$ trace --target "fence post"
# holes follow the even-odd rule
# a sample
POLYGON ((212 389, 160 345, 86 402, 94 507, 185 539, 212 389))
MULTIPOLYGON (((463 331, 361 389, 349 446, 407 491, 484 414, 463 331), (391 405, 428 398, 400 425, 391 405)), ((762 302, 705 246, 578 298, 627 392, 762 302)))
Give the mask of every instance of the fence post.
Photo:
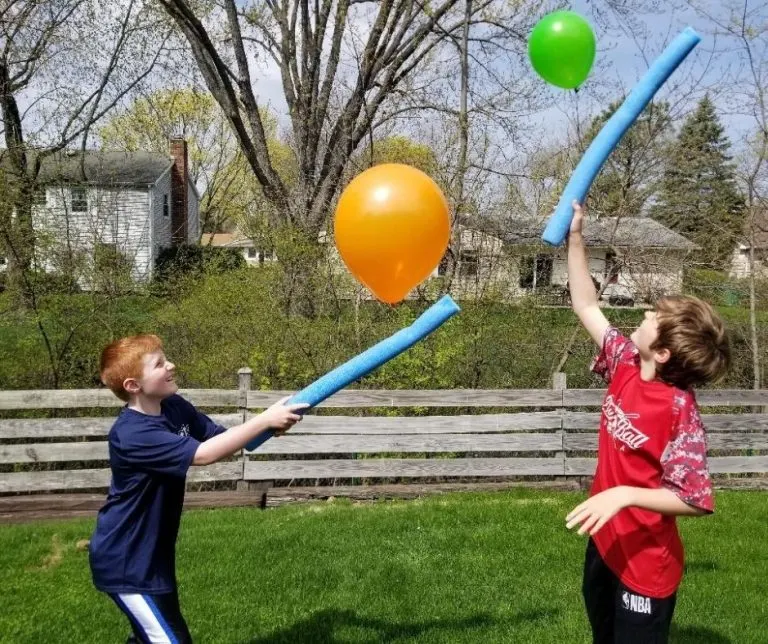
MULTIPOLYGON (((238 370, 238 408, 241 414, 241 422, 246 422, 248 419, 248 394, 252 386, 252 369, 247 366, 238 370)), ((248 459, 244 449, 241 454, 241 459, 243 467, 242 479, 236 483, 236 489, 239 491, 255 493, 259 495, 260 499, 259 504, 261 509, 265 509, 267 502, 267 491, 271 487, 272 483, 268 481, 258 482, 244 481, 245 466, 248 459)))
MULTIPOLYGON (((240 414, 240 423, 246 422, 248 416, 247 401, 248 393, 251 388, 252 378, 252 369, 245 367, 238 370, 238 410, 240 414)), ((241 459, 242 469, 241 480, 236 482, 236 490, 244 492, 251 491, 251 486, 244 479, 244 471, 247 458, 245 450, 241 450, 241 459)))
POLYGON ((247 421, 247 399, 248 393, 251 388, 252 380, 252 369, 248 367, 245 367, 238 370, 238 408, 242 415, 242 422, 247 421))
MULTIPOLYGON (((563 470, 563 474, 566 475, 566 462, 564 416, 566 412, 563 401, 560 408, 561 426, 558 433, 560 437, 562 451, 556 452, 555 457, 562 459, 563 470)), ((567 375, 563 372, 557 372, 553 374, 553 389, 556 391, 563 391, 567 389, 567 375)))

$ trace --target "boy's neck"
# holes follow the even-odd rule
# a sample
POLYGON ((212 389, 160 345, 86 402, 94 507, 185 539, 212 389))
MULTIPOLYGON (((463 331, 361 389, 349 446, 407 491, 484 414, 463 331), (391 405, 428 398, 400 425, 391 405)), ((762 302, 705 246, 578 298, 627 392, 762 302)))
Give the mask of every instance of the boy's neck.
POLYGON ((127 406, 131 409, 143 414, 148 415, 157 416, 161 415, 161 400, 156 398, 139 394, 138 396, 132 397, 127 406))
POLYGON ((647 360, 641 357, 640 364, 640 369, 641 371, 640 376, 642 381, 649 382, 655 380, 657 376, 656 362, 653 359, 647 360))

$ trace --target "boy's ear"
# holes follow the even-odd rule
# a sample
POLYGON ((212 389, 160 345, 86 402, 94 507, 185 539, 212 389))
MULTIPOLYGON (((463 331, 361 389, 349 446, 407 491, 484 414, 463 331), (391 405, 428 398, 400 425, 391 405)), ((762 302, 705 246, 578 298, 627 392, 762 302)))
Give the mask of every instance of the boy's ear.
POLYGON ((671 352, 667 348, 663 348, 655 351, 654 359, 656 363, 660 364, 664 364, 669 361, 671 356, 671 352))
POLYGON ((123 381, 123 389, 128 393, 132 395, 136 395, 141 391, 141 387, 137 379, 133 378, 128 378, 123 381))

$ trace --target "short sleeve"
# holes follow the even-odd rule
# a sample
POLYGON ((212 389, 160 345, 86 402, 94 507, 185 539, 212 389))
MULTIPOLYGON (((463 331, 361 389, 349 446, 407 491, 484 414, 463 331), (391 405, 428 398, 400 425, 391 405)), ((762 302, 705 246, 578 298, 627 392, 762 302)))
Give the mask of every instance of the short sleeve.
POLYGON ((150 423, 142 424, 137 423, 125 426, 114 444, 118 456, 126 463, 140 470, 152 473, 172 476, 181 478, 185 477, 200 444, 195 438, 175 434, 163 421, 154 421, 150 423))
POLYGON ((189 425, 190 434, 199 441, 203 442, 213 437, 226 431, 226 428, 218 424, 209 417, 195 408, 194 405, 179 395, 175 395, 169 400, 177 409, 184 423, 189 425))
POLYGON ((217 423, 205 414, 194 409, 193 431, 196 438, 201 441, 205 441, 228 430, 227 428, 217 423))
POLYGON ((706 433, 693 394, 683 392, 676 396, 676 420, 672 438, 660 460, 663 468, 662 486, 672 491, 687 504, 708 512, 714 512, 714 497, 712 483, 708 468, 706 433))
POLYGON ((624 336, 614 326, 610 326, 605 330, 601 351, 592 363, 591 370, 602 377, 607 383, 611 382, 618 368, 621 364, 635 365, 637 362, 638 350, 632 341, 624 336))

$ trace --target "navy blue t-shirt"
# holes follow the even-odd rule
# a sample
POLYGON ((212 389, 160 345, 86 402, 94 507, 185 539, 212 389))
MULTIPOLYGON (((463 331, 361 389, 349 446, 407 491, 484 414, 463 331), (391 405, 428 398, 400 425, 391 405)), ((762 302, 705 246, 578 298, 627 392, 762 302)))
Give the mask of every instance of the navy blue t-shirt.
POLYGON ((218 425, 180 396, 174 394, 162 402, 160 416, 147 415, 124 407, 109 433, 109 456, 112 478, 106 503, 98 513, 96 528, 90 543, 90 564, 95 586, 102 591, 113 593, 168 593, 176 589, 175 566, 175 546, 183 504, 186 475, 201 442, 225 431, 224 427, 218 425))

